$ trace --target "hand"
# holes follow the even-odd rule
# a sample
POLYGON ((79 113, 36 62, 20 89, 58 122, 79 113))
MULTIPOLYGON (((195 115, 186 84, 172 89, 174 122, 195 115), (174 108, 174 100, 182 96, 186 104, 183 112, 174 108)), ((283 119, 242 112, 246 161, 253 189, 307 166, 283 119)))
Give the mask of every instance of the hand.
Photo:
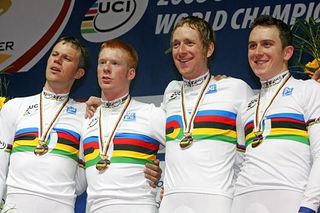
POLYGON ((160 162, 157 158, 154 162, 154 164, 148 163, 146 163, 144 173, 145 178, 149 180, 150 181, 149 184, 151 187, 156 188, 157 184, 161 177, 162 171, 159 164, 160 164, 160 162))
POLYGON ((316 70, 312 78, 313 79, 320 83, 320 68, 317 69, 319 70, 316 70))
POLYGON ((160 201, 162 201, 164 194, 164 187, 161 187, 160 194, 160 201))
POLYGON ((85 102, 86 104, 86 111, 85 118, 92 118, 94 114, 96 111, 97 107, 101 105, 101 99, 97 97, 93 96, 92 96, 85 102))
POLYGON ((215 75, 214 78, 214 80, 218 81, 224 79, 229 77, 225 75, 215 75))

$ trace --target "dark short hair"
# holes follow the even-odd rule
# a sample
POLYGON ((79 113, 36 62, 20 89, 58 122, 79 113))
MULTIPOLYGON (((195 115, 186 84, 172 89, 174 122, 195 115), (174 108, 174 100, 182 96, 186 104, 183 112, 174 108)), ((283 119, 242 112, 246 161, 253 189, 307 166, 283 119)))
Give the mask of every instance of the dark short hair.
MULTIPOLYGON (((204 48, 205 52, 207 52, 208 48, 211 43, 215 44, 215 34, 212 28, 209 24, 208 22, 201 18, 194 16, 189 16, 181 19, 175 26, 172 31, 171 38, 171 49, 172 47, 172 39, 173 35, 177 28, 181 27, 185 25, 186 25, 193 29, 198 31, 200 36, 201 41, 204 48)), ((208 58, 208 63, 212 58, 213 54, 208 58)))
POLYGON ((251 29, 250 33, 255 27, 260 26, 274 26, 279 30, 279 34, 282 45, 282 48, 289 46, 293 44, 293 35, 291 30, 289 26, 281 20, 279 19, 277 19, 269 15, 260 15, 255 19, 251 25, 251 29))
POLYGON ((86 72, 89 68, 89 56, 87 48, 82 44, 79 40, 72 36, 64 36, 59 39, 57 43, 63 42, 67 43, 71 43, 76 49, 80 50, 80 53, 79 68, 83 68, 86 72))

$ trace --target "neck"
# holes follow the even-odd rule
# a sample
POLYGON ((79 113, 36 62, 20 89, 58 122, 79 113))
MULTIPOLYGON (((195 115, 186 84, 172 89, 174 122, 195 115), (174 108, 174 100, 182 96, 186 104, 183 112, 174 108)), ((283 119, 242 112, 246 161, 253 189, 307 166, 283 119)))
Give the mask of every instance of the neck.
POLYGON ((128 95, 129 93, 129 91, 127 91, 115 94, 115 93, 108 92, 104 92, 102 91, 101 95, 101 99, 104 101, 113 101, 124 97, 128 95))
POLYGON ((44 88, 46 90, 53 93, 58 94, 65 94, 70 93, 71 88, 64 87, 60 87, 51 85, 47 82, 46 81, 44 88))

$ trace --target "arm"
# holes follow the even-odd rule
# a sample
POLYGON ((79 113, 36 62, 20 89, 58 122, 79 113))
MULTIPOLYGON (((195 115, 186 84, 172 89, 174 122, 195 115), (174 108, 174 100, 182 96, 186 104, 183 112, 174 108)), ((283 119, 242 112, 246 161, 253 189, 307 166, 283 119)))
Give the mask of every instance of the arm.
POLYGON ((313 125, 308 128, 308 132, 309 136, 311 149, 313 160, 313 162, 309 176, 306 189, 305 190, 303 198, 299 212, 304 213, 310 213, 314 212, 315 213, 318 207, 319 207, 320 197, 320 142, 319 137, 320 127, 320 123, 318 123, 313 125))
POLYGON ((254 94, 252 90, 246 83, 242 82, 240 86, 240 87, 236 90, 240 92, 234 98, 238 97, 238 101, 235 106, 237 113, 236 127, 237 135, 237 142, 236 147, 235 162, 233 167, 234 169, 234 181, 237 178, 240 171, 240 169, 244 160, 244 153, 246 148, 245 143, 245 124, 242 120, 242 113, 246 111, 248 102, 253 98, 254 94))
MULTIPOLYGON (((156 107, 153 106, 153 108, 150 116, 148 117, 152 118, 150 121, 150 125, 153 132, 153 137, 158 141, 160 141, 160 149, 162 149, 165 145, 165 115, 164 111, 160 108, 156 107)), ((154 164, 147 163, 145 167, 145 176, 150 182, 150 186, 154 188, 157 187, 157 184, 161 177, 162 171, 160 167, 160 163, 159 159, 155 159, 154 164)))
MULTIPOLYGON (((75 178, 76 188, 76 195, 80 195, 87 190, 87 183, 85 169, 84 150, 83 144, 84 134, 88 125, 87 122, 90 120, 88 119, 84 119, 83 117, 81 124, 80 140, 79 151, 79 155, 78 166, 75 178)), ((87 104, 86 107, 86 111, 84 110, 83 110, 86 114, 87 109, 87 104)))
POLYGON ((14 106, 16 106, 17 108, 18 103, 12 104, 12 101, 10 101, 5 104, 0 112, 0 160, 0 199, 5 197, 7 175, 9 170, 9 164, 10 156, 12 148, 12 141, 13 143, 16 128, 15 121, 16 115, 18 115, 18 112, 14 110, 14 106))
POLYGON ((244 155, 246 147, 245 144, 245 136, 244 127, 241 120, 241 114, 239 113, 238 112, 236 125, 237 131, 237 142, 236 147, 235 162, 233 167, 234 171, 234 180, 235 182, 237 178, 240 171, 240 169, 244 160, 244 155))
POLYGON ((76 186, 76 195, 80 195, 84 192, 86 191, 87 186, 87 182, 85 172, 85 165, 84 161, 83 146, 82 142, 81 140, 79 151, 79 165, 77 169, 75 180, 76 186))
POLYGON ((312 164, 301 204, 301 207, 299 211, 303 213, 316 212, 319 206, 320 202, 320 140, 319 134, 320 130, 320 101, 319 103, 320 95, 320 85, 312 81, 307 81, 307 87, 301 95, 306 97, 300 99, 304 100, 303 102, 304 115, 308 122, 308 134, 310 145, 310 151, 312 159, 312 164))

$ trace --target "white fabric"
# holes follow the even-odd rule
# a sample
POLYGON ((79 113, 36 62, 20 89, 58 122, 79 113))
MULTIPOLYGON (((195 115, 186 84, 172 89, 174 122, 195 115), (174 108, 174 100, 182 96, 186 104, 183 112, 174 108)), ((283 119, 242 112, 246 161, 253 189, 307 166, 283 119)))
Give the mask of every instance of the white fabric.
POLYGON ((94 211, 90 211, 90 213, 109 213, 107 212, 114 213, 157 213, 158 211, 157 207, 156 207, 152 205, 139 205, 129 204, 127 205, 113 205, 105 206, 94 211))
MULTIPOLYGON (((246 145, 242 141, 242 146, 246 146, 246 151, 244 157, 244 163, 237 181, 235 195, 239 195, 250 192, 276 189, 281 190, 294 191, 305 194, 298 205, 313 209, 315 212, 319 205, 320 197, 320 136, 319 138, 320 127, 319 122, 311 126, 307 130, 306 126, 309 120, 320 118, 320 85, 312 80, 304 81, 291 78, 281 90, 266 114, 264 121, 263 141, 257 148, 252 148, 251 144, 254 134, 252 128, 257 101, 257 96, 253 97, 250 102, 240 115, 242 122, 246 128, 246 145)), ((269 100, 265 97, 271 97, 275 90, 276 85, 272 87, 262 89, 262 106, 266 106, 269 100)), ((282 205, 297 205, 297 203, 289 201, 282 205)))
POLYGON ((242 194, 234 197, 234 200, 232 205, 232 209, 231 213, 278 213, 276 212, 283 213, 298 213, 299 209, 299 203, 302 198, 302 193, 293 191, 281 190, 266 190, 264 191, 255 191, 247 193, 242 194))
POLYGON ((112 131, 122 109, 121 105, 114 108, 110 108, 100 107, 92 118, 85 123, 84 128, 83 139, 86 169, 88 201, 87 205, 90 213, 102 208, 109 208, 110 205, 132 205, 132 212, 136 206, 145 205, 153 206, 157 205, 155 200, 156 190, 149 186, 149 182, 144 176, 145 162, 156 160, 157 151, 164 146, 165 124, 165 116, 163 111, 152 104, 147 104, 132 100, 116 132, 114 139, 111 143, 108 152, 111 163, 107 170, 100 172, 96 169, 96 163, 100 160, 99 141, 99 112, 102 108, 102 119, 103 135, 106 139, 112 131))
MULTIPOLYGON (((192 131, 194 142, 189 148, 181 149, 179 143, 183 136, 181 101, 181 96, 180 92, 182 83, 181 81, 172 81, 166 89, 163 102, 162 107, 166 112, 167 120, 167 134, 165 168, 164 187, 166 196, 173 194, 183 200, 185 193, 216 195, 220 195, 232 199, 234 190, 234 167, 236 149, 237 135, 236 119, 239 106, 254 94, 251 89, 243 80, 232 78, 227 78, 217 81, 211 79, 206 92, 195 119, 193 131, 192 131)), ((195 104, 202 85, 188 87, 184 85, 185 91, 186 108, 189 114, 195 104)), ((179 207, 179 204, 168 199, 163 205, 174 206, 179 207)))
MULTIPOLYGON (((37 138, 39 125, 39 93, 38 95, 22 98, 16 98, 11 100, 5 104, 0 113, 0 140, 3 145, 0 150, 0 197, 2 197, 6 186, 8 195, 13 194, 22 194, 39 196, 60 202, 74 207, 76 186, 75 181, 76 172, 83 175, 83 171, 78 166, 79 149, 81 126, 84 116, 85 108, 84 104, 77 103, 70 99, 57 122, 50 133, 49 152, 42 156, 35 156, 34 149, 38 142, 37 138), (10 149, 13 145, 13 149, 10 153, 10 149)), ((44 113, 44 118, 52 115, 63 102, 45 98, 43 99, 44 113)))
POLYGON ((37 212, 46 213, 74 213, 74 206, 70 205, 53 200, 39 196, 35 195, 23 194, 10 194, 7 198, 5 207, 4 208, 2 212, 11 213, 33 213, 37 212))
POLYGON ((182 197, 179 193, 175 193, 164 196, 162 203, 161 201, 159 212, 164 213, 213 213, 218 212, 216 213, 230 212, 231 205, 232 203, 232 199, 224 196, 219 195, 215 195, 195 193, 185 193, 182 197))

